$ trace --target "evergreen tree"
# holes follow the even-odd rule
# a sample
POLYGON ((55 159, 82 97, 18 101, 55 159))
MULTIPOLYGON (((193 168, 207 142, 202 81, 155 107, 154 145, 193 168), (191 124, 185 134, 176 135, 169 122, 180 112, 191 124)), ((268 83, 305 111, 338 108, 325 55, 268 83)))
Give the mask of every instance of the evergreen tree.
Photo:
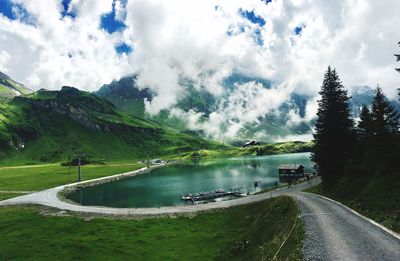
POLYGON ((391 137, 399 132, 399 114, 389 102, 385 96, 381 88, 378 85, 376 92, 373 102, 372 107, 372 114, 373 127, 374 135, 378 138, 383 139, 391 137))
POLYGON ((399 119, 400 116, 393 106, 389 102, 385 96, 381 88, 378 85, 373 102, 371 115, 372 125, 372 130, 371 145, 369 151, 371 158, 366 159, 375 163, 374 172, 378 174, 385 174, 393 172, 396 169, 398 169, 397 164, 398 149, 399 119))
POLYGON ((372 117, 371 113, 369 109, 365 104, 362 108, 362 110, 360 116, 360 120, 357 127, 358 127, 359 131, 360 140, 364 140, 368 139, 369 135, 370 137, 372 133, 372 117))
MULTIPOLYGON (((396 61, 399 62, 400 60, 400 54, 394 54, 396 58, 396 61)), ((400 73, 400 68, 396 68, 394 69, 400 73)), ((398 43, 400 47, 400 42, 398 42, 398 43)))
POLYGON ((321 98, 318 102, 319 107, 317 112, 316 129, 314 136, 315 142, 313 150, 312 159, 315 165, 323 179, 324 185, 330 185, 340 178, 344 171, 345 165, 351 155, 351 151, 354 144, 353 141, 353 121, 350 117, 349 106, 349 98, 346 91, 343 86, 336 71, 329 67, 325 74, 320 93, 321 98))
POLYGON ((373 173, 374 165, 374 155, 372 154, 373 148, 372 144, 373 130, 373 123, 372 114, 369 108, 364 104, 360 116, 360 120, 357 126, 357 144, 355 147, 355 155, 353 156, 354 160, 348 170, 350 174, 351 173, 361 175, 367 175, 373 173))
MULTIPOLYGON (((396 61, 399 62, 400 60, 400 54, 394 54, 395 58, 396 56, 396 61)), ((400 68, 395 68, 396 71, 400 73, 400 68)), ((397 88, 398 91, 399 99, 400 101, 400 88, 398 90, 397 88)), ((400 42, 398 42, 399 47, 400 46, 400 42)))

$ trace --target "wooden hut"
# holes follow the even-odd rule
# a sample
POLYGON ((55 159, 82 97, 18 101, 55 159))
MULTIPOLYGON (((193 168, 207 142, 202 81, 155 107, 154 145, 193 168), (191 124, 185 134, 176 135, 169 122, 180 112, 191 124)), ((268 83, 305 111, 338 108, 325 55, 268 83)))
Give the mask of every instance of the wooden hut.
POLYGON ((290 182, 290 181, 302 178, 305 176, 304 171, 304 166, 300 164, 283 164, 278 167, 279 174, 279 178, 281 182, 290 182))

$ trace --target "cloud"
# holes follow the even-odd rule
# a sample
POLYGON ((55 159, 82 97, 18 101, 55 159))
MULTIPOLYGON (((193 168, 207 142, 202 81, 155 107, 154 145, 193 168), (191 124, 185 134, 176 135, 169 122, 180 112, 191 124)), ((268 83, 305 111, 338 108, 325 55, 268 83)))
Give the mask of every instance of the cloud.
POLYGON ((90 1, 72 0, 68 8, 76 11, 76 17, 62 16, 63 7, 60 1, 48 1, 16 0, 12 1, 25 7, 30 16, 34 17, 35 24, 27 24, 21 19, 11 19, 0 15, 0 53, 8 53, 12 57, 0 65, 3 70, 18 81, 26 84, 33 89, 45 88, 50 89, 58 89, 63 85, 71 85, 87 90, 95 90, 104 83, 125 75, 131 71, 127 56, 118 54, 114 48, 120 43, 121 35, 110 35, 99 27, 100 19, 102 15, 112 10, 112 0, 106 1, 90 1))
POLYGON ((203 131, 208 137, 220 140, 227 139, 236 139, 239 133, 247 124, 254 123, 260 124, 261 118, 263 118, 274 109, 278 107, 288 100, 292 91, 289 86, 275 85, 268 89, 263 84, 252 81, 244 84, 236 84, 234 88, 223 95, 219 99, 216 110, 207 117, 202 113, 191 110, 186 112, 180 109, 175 108, 171 110, 171 115, 180 119, 185 122, 189 129, 203 131))
MULTIPOLYGON (((42 88, 57 89, 62 85, 73 85, 86 90, 94 90, 105 83, 130 73, 139 73, 138 83, 141 88, 150 87, 156 96, 145 104, 149 114, 157 114, 160 110, 174 108, 178 101, 185 95, 186 89, 184 82, 190 80, 195 88, 205 90, 226 101, 228 106, 219 106, 206 121, 198 119, 202 127, 217 136, 234 136, 246 123, 255 122, 267 112, 277 107, 294 92, 311 96, 313 100, 307 104, 306 115, 301 118, 296 111, 291 111, 288 116, 293 123, 310 120, 315 117, 318 94, 324 72, 329 65, 336 68, 346 88, 363 85, 374 86, 379 83, 389 97, 393 97, 400 84, 399 74, 395 72, 396 63, 393 54, 399 52, 397 43, 400 39, 400 31, 396 29, 400 22, 397 12, 400 8, 400 1, 384 0, 380 1, 366 0, 323 1, 313 0, 270 1, 248 0, 173 0, 169 1, 155 0, 71 0, 67 11, 74 14, 63 16, 64 9, 60 1, 3 0, 22 7, 26 12, 11 18, 0 14, 0 68, 17 80, 34 89, 42 88), (238 85, 231 92, 222 86, 223 79, 233 73, 264 78, 276 83, 270 91, 256 84, 238 85), (101 16, 115 12, 115 21, 125 24, 124 30, 110 33, 100 26, 101 16), (115 48, 123 44, 132 47, 133 51, 119 54, 115 48)), ((193 112, 186 112, 189 123, 200 116, 193 112)))

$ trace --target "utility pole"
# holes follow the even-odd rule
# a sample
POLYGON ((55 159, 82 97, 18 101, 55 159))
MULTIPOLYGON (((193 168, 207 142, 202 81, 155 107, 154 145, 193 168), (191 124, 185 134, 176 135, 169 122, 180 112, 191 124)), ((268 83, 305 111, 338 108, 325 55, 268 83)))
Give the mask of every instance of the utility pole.
POLYGON ((71 160, 71 156, 69 154, 68 159, 68 177, 69 183, 71 180, 71 164, 72 164, 71 160))
POLYGON ((78 181, 79 183, 82 179, 81 166, 81 158, 85 156, 83 153, 81 153, 76 156, 78 159, 78 181))
POLYGON ((148 152, 147 155, 147 168, 150 168, 149 153, 148 152))
POLYGON ((81 156, 78 156, 78 182, 82 181, 81 180, 81 156))

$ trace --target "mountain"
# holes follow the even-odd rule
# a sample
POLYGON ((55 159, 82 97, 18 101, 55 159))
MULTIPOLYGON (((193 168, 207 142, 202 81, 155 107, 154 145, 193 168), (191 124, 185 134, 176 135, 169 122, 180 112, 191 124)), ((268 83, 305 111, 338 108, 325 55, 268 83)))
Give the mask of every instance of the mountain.
POLYGON ((186 134, 171 128, 162 126, 156 123, 130 115, 119 110, 110 102, 93 94, 71 87, 65 86, 59 91, 40 90, 28 95, 15 97, 9 102, 0 104, 0 157, 6 158, 12 157, 27 161, 55 161, 62 160, 81 151, 94 158, 121 159, 145 157, 148 153, 152 156, 176 153, 183 151, 189 151, 201 148, 216 148, 225 147, 220 144, 186 134))
POLYGON ((101 87, 95 94, 101 97, 105 98, 117 106, 118 108, 135 116, 144 117, 145 108, 144 107, 144 99, 151 100, 152 95, 148 89, 141 90, 137 87, 136 82, 137 75, 122 77, 119 81, 114 80, 110 84, 106 84, 101 87))
MULTIPOLYGON (((120 109, 132 115, 144 117, 169 126, 190 132, 195 135, 204 136, 204 133, 202 129, 191 130, 184 119, 172 114, 170 110, 163 110, 156 115, 147 115, 145 111, 144 100, 152 101, 153 95, 149 89, 139 89, 136 83, 137 75, 133 75, 104 85, 95 93, 115 104, 120 109)), ((292 93, 288 100, 277 109, 259 118, 257 122, 247 124, 238 132, 238 139, 252 139, 260 133, 268 133, 270 137, 303 134, 310 132, 311 130, 310 124, 303 122, 288 125, 288 116, 290 111, 296 111, 304 118, 307 102, 310 97, 294 93, 292 93)), ((178 101, 175 107, 185 112, 194 112, 203 114, 200 121, 207 121, 208 117, 211 113, 220 109, 226 104, 226 99, 235 89, 235 85, 253 82, 260 84, 268 89, 273 85, 271 81, 259 78, 246 76, 239 74, 233 74, 223 80, 222 85, 226 90, 226 96, 215 96, 203 88, 196 88, 193 82, 189 80, 182 80, 181 83, 185 88, 185 92, 181 100, 178 101)), ((266 141, 272 141, 267 137, 262 137, 266 141)))
POLYGON ((0 101, 12 98, 16 96, 30 94, 28 93, 32 93, 32 91, 23 85, 14 81, 7 75, 1 72, 0 73, 0 101))
POLYGON ((362 106, 372 104, 373 99, 375 95, 375 91, 371 88, 367 86, 358 86, 354 88, 353 88, 351 92, 350 93, 351 98, 350 103, 350 110, 352 113, 353 117, 358 117, 361 112, 362 106))

